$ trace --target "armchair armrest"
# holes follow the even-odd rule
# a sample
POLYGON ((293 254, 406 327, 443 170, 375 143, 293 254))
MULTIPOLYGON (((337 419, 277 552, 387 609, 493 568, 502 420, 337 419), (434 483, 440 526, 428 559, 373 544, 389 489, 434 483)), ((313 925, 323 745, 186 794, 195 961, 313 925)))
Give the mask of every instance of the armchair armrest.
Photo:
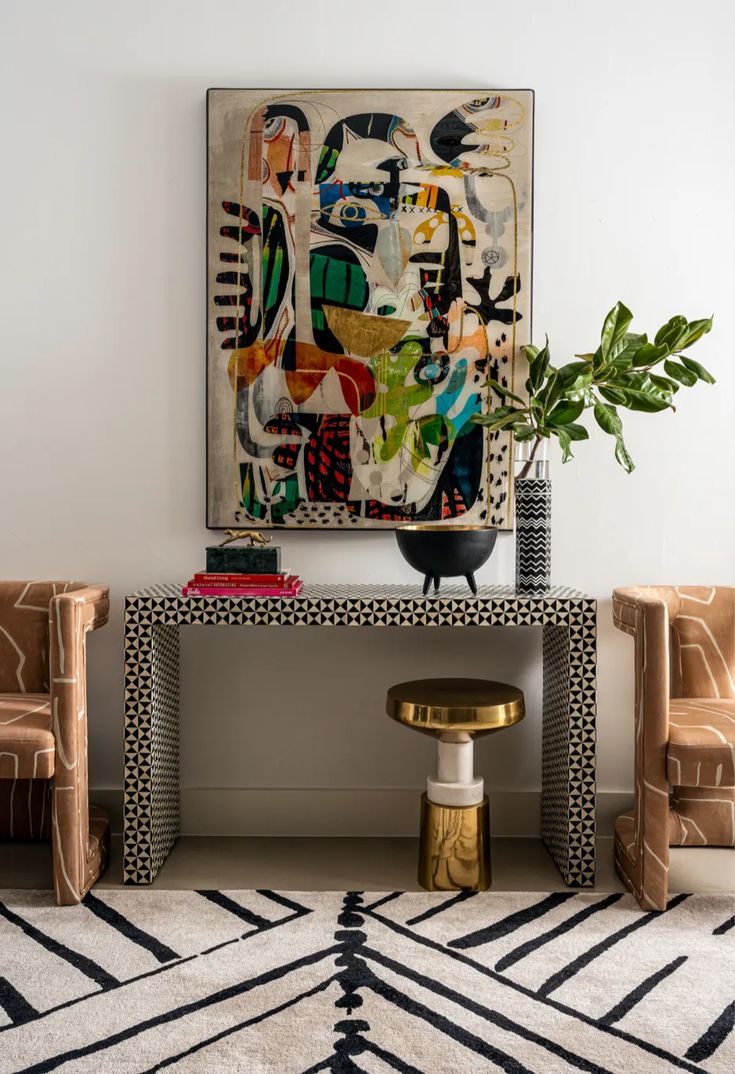
POLYGON ((616 627, 635 637, 635 802, 633 838, 622 851, 616 846, 616 853, 625 856, 623 871, 642 905, 662 909, 666 907, 668 866, 669 789, 666 763, 668 740, 670 678, 670 619, 676 617, 679 597, 673 587, 643 587, 615 590, 613 594, 613 616, 616 627))
POLYGON ((661 754, 656 768, 665 773, 665 748, 668 741, 668 718, 670 687, 670 623, 677 616, 679 597, 674 587, 654 586, 615 589, 613 593, 613 620, 617 628, 632 635, 635 639, 636 729, 636 744, 646 735, 646 751, 651 761, 651 751, 661 754))
POLYGON ((51 598, 49 605, 49 679, 52 725, 56 749, 56 763, 52 815, 52 834, 56 862, 55 877, 58 902, 78 902, 99 871, 97 842, 90 838, 87 751, 86 632, 107 623, 109 615, 109 591, 107 587, 95 585, 81 586, 51 598))
POLYGON ((65 621, 78 616, 85 630, 94 629, 107 623, 109 616, 109 587, 95 584, 85 585, 80 584, 78 589, 70 589, 52 598, 49 607, 49 615, 53 616, 55 609, 58 613, 57 617, 65 621))
POLYGON ((634 636, 639 632, 642 626, 642 619, 647 609, 653 606, 665 604, 668 614, 668 623, 673 622, 679 612, 680 598, 676 588, 669 586, 638 587, 616 588, 613 592, 613 616, 614 624, 617 628, 634 636))

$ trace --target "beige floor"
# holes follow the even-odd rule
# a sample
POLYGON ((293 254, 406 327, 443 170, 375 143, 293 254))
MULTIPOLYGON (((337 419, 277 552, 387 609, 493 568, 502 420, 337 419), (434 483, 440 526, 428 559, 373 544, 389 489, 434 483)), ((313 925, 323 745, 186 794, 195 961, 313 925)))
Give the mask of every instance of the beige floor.
MULTIPOLYGON (((159 889, 216 888, 220 889, 263 888, 286 890, 418 890, 416 875, 417 841, 406 838, 281 838, 181 837, 152 886, 159 889)), ((492 843, 493 890, 532 891, 564 890, 565 885, 543 845, 537 839, 495 839, 492 843)), ((735 850, 716 848, 676 848, 671 851, 671 891, 735 892, 735 850)), ((0 888, 44 888, 51 887, 50 855, 48 846, 28 843, 0 842, 0 888)), ((597 891, 623 891, 612 864, 612 838, 598 840, 597 891)), ((103 887, 118 887, 122 885, 121 839, 114 836, 111 867, 99 884, 103 887)))

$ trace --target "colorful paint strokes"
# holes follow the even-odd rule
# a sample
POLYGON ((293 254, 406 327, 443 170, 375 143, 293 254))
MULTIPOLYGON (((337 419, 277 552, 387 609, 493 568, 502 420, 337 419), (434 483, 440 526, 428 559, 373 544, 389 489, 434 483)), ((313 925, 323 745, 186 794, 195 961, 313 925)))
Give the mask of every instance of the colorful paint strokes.
POLYGON ((208 526, 388 528, 407 522, 453 519, 509 527, 510 449, 508 433, 489 433, 470 418, 492 404, 490 379, 512 390, 517 349, 530 340, 533 94, 529 90, 435 91, 301 91, 209 90, 208 526))

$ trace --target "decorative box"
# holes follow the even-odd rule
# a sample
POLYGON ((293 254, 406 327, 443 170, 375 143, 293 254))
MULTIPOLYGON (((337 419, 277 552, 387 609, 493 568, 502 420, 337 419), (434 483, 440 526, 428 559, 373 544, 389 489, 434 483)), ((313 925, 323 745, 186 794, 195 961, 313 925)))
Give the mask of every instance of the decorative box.
POLYGON ((206 551, 206 571, 213 573, 251 573, 262 574, 279 573, 281 569, 281 549, 277 546, 262 547, 264 546, 231 545, 229 546, 207 546, 206 551))

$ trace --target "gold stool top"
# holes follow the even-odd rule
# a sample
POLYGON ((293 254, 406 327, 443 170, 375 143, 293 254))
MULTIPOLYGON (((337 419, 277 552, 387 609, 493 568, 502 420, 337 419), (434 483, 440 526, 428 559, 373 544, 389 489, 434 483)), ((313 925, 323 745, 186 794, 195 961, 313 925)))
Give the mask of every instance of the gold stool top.
POLYGON ((524 694, 518 687, 505 683, 478 679, 458 678, 441 678, 404 682, 391 687, 387 693, 386 712, 391 718, 421 732, 437 736, 451 732, 464 732, 475 736, 489 734, 519 722, 525 715, 524 694))

